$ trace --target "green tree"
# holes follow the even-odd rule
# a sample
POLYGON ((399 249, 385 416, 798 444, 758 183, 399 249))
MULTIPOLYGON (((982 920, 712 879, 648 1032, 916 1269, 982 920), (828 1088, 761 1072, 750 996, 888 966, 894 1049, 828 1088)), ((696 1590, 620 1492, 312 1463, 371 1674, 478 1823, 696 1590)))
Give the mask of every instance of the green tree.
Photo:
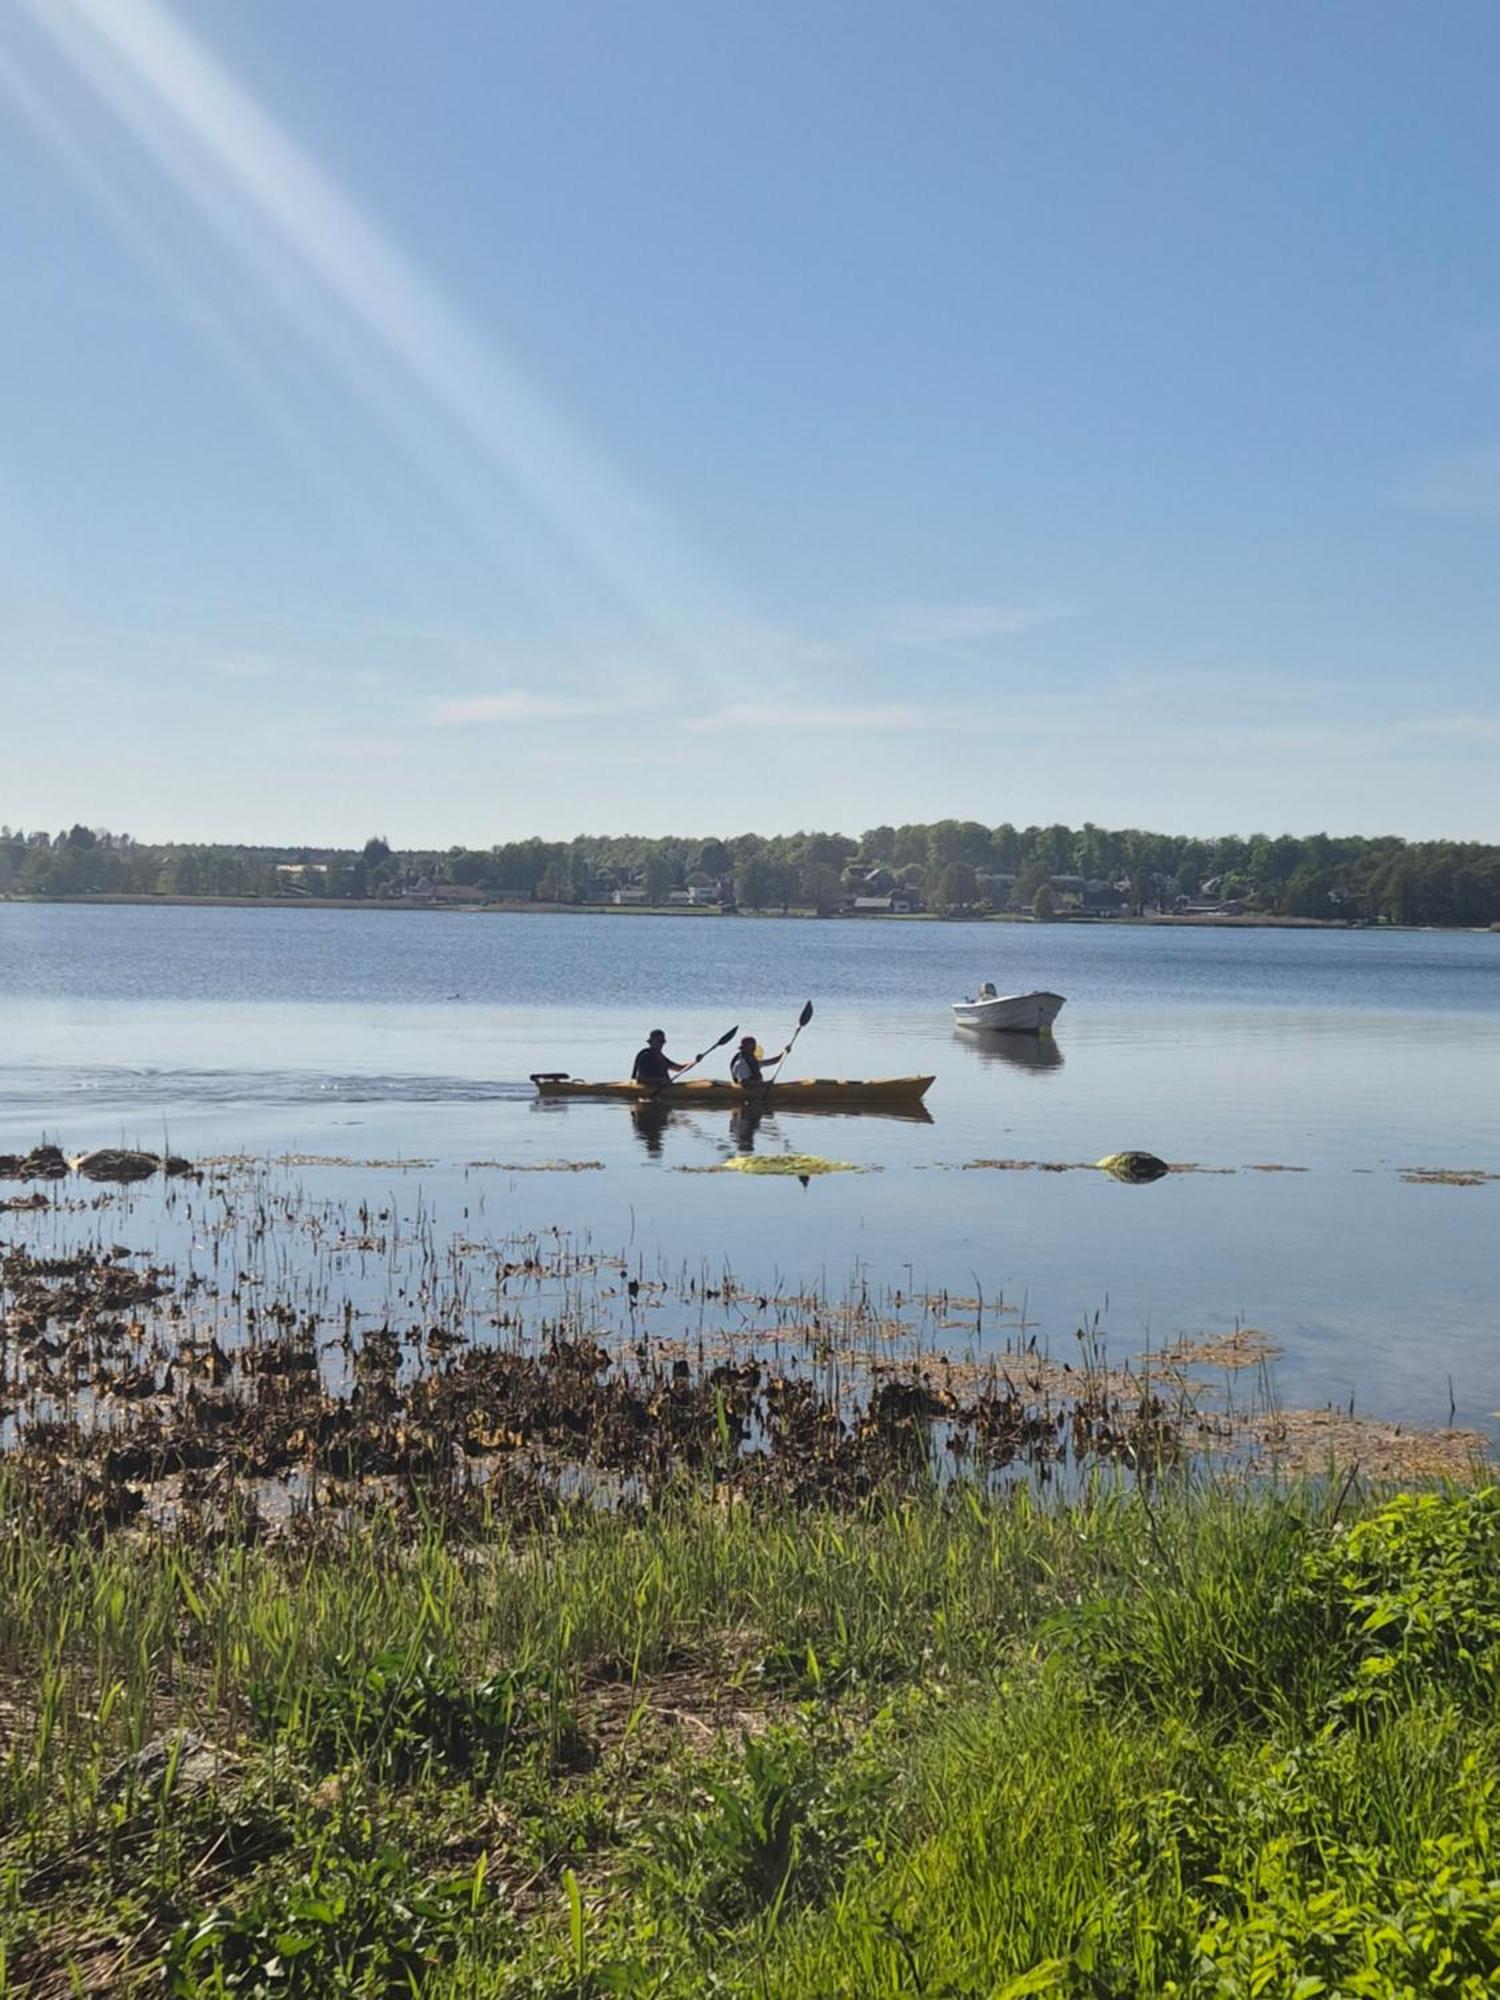
POLYGON ((736 899, 742 907, 757 910, 769 908, 776 897, 777 881, 774 866, 761 854, 756 853, 741 862, 736 871, 735 882, 736 899))
POLYGON ((1016 878, 1012 891, 1013 901, 1021 907, 1032 905, 1039 890, 1044 886, 1048 886, 1051 870, 1045 858, 1030 858, 1022 867, 1016 878))
POLYGON ((826 861, 814 861, 805 865, 801 872, 801 895, 818 916, 824 917, 836 914, 843 907, 844 891, 837 869, 826 861))
POLYGON ((652 905, 666 905, 670 891, 676 884, 678 872, 667 854, 662 849, 653 849, 645 858, 643 865, 643 879, 647 902, 652 905))
POLYGON ((949 863, 941 872, 933 899, 934 905, 940 911, 952 913, 972 908, 981 900, 975 868, 967 862, 955 861, 949 863))

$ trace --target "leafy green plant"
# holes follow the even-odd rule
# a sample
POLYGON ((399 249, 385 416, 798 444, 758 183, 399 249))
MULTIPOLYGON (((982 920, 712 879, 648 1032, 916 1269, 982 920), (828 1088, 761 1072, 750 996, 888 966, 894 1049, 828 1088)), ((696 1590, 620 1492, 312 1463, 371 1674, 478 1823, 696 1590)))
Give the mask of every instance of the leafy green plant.
POLYGON ((1469 1493, 1403 1494, 1385 1503, 1369 1516, 1335 1532, 1306 1556, 1302 1568, 1302 1595, 1327 1620, 1330 1640, 1338 1646, 1348 1684, 1339 1697, 1346 1706, 1380 1700, 1417 1682, 1441 1681, 1457 1694, 1493 1694, 1500 1676, 1500 1486, 1469 1493))
POLYGON ((298 1740, 317 1768, 332 1769, 361 1757, 386 1776, 399 1779, 430 1765, 456 1772, 494 1764, 518 1741, 547 1736, 573 1743, 577 1732, 550 1676, 527 1670, 503 1671, 473 1685, 463 1683, 453 1659, 389 1648, 368 1659, 345 1653, 329 1657, 320 1676, 311 1682, 275 1688, 259 1685, 252 1690, 252 1705, 265 1728, 298 1740))
POLYGON ((167 1948, 164 1965, 166 1989, 177 2000, 203 2000, 228 1993, 249 2000, 315 2000, 324 1995, 382 1996, 413 1993, 426 1971, 452 1958, 475 1923, 483 1874, 436 1886, 421 1884, 397 1850, 386 1847, 365 1861, 339 1855, 318 1861, 307 1873, 288 1882, 259 1881, 249 1902, 242 1908, 221 1907, 180 1927, 167 1948))
POLYGON ((779 1916, 782 1910, 814 1901, 867 1832, 871 1809, 889 1780, 889 1773, 871 1757, 855 1756, 830 1732, 779 1726, 747 1742, 736 1768, 706 1783, 703 1806, 660 1827, 651 1879, 675 1899, 686 1896, 708 1919, 732 1924, 759 1915, 779 1916))

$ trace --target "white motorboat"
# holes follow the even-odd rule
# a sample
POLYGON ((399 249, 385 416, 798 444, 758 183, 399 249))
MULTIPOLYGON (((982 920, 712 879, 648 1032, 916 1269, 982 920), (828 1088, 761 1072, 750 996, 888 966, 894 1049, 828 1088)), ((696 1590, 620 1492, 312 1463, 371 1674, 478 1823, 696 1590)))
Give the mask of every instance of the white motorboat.
POLYGON ((1045 991, 1035 991, 1022 994, 999 995, 991 984, 985 983, 975 996, 952 1004, 956 1025, 972 1028, 1026 1034, 1048 1033, 1065 1002, 1064 996, 1045 991))

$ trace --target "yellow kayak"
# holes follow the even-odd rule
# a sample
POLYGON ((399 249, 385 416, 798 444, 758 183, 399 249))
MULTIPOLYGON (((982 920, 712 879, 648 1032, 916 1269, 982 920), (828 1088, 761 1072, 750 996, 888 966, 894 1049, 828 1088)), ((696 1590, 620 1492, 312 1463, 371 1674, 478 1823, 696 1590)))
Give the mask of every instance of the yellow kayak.
POLYGON ((728 1080, 710 1078, 655 1086, 626 1081, 593 1082, 557 1074, 534 1073, 531 1079, 541 1097, 616 1100, 640 1105, 653 1104, 675 1107, 755 1106, 778 1111, 800 1109, 884 1110, 918 1106, 934 1080, 931 1075, 867 1080, 815 1078, 794 1079, 757 1087, 743 1087, 728 1080))

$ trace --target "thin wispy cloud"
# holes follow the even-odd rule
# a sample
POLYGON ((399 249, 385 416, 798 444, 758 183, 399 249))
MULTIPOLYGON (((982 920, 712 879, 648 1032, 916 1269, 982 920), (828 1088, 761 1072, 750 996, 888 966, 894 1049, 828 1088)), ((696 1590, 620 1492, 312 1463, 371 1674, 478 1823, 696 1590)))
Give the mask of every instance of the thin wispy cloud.
POLYGON ((433 720, 441 726, 454 726, 549 720, 581 720, 620 713, 639 705, 622 699, 555 696, 522 689, 509 690, 441 701, 433 709, 433 720))
POLYGON ((1489 442, 1430 456, 1396 486, 1391 497, 1399 504, 1428 513, 1492 522, 1500 521, 1500 442, 1489 442))
POLYGON ((210 672, 228 680, 261 680, 277 677, 283 670, 280 662, 269 657, 251 654, 237 654, 211 657, 204 663, 210 672))
POLYGON ((791 698, 784 704, 733 704, 683 721, 683 729, 704 733, 744 730, 786 729, 828 731, 893 732, 936 729, 952 725, 952 715, 900 702, 809 707, 791 698))
POLYGON ((1045 606, 1021 606, 979 603, 913 605, 896 610, 885 624, 877 626, 871 636, 895 646, 914 649, 968 647, 987 641, 1011 637, 1079 615, 1068 608, 1045 606))
POLYGON ((1500 747, 1500 714, 1472 712, 1417 718, 1405 725, 1405 733, 1411 736, 1455 740, 1473 748, 1500 747))

